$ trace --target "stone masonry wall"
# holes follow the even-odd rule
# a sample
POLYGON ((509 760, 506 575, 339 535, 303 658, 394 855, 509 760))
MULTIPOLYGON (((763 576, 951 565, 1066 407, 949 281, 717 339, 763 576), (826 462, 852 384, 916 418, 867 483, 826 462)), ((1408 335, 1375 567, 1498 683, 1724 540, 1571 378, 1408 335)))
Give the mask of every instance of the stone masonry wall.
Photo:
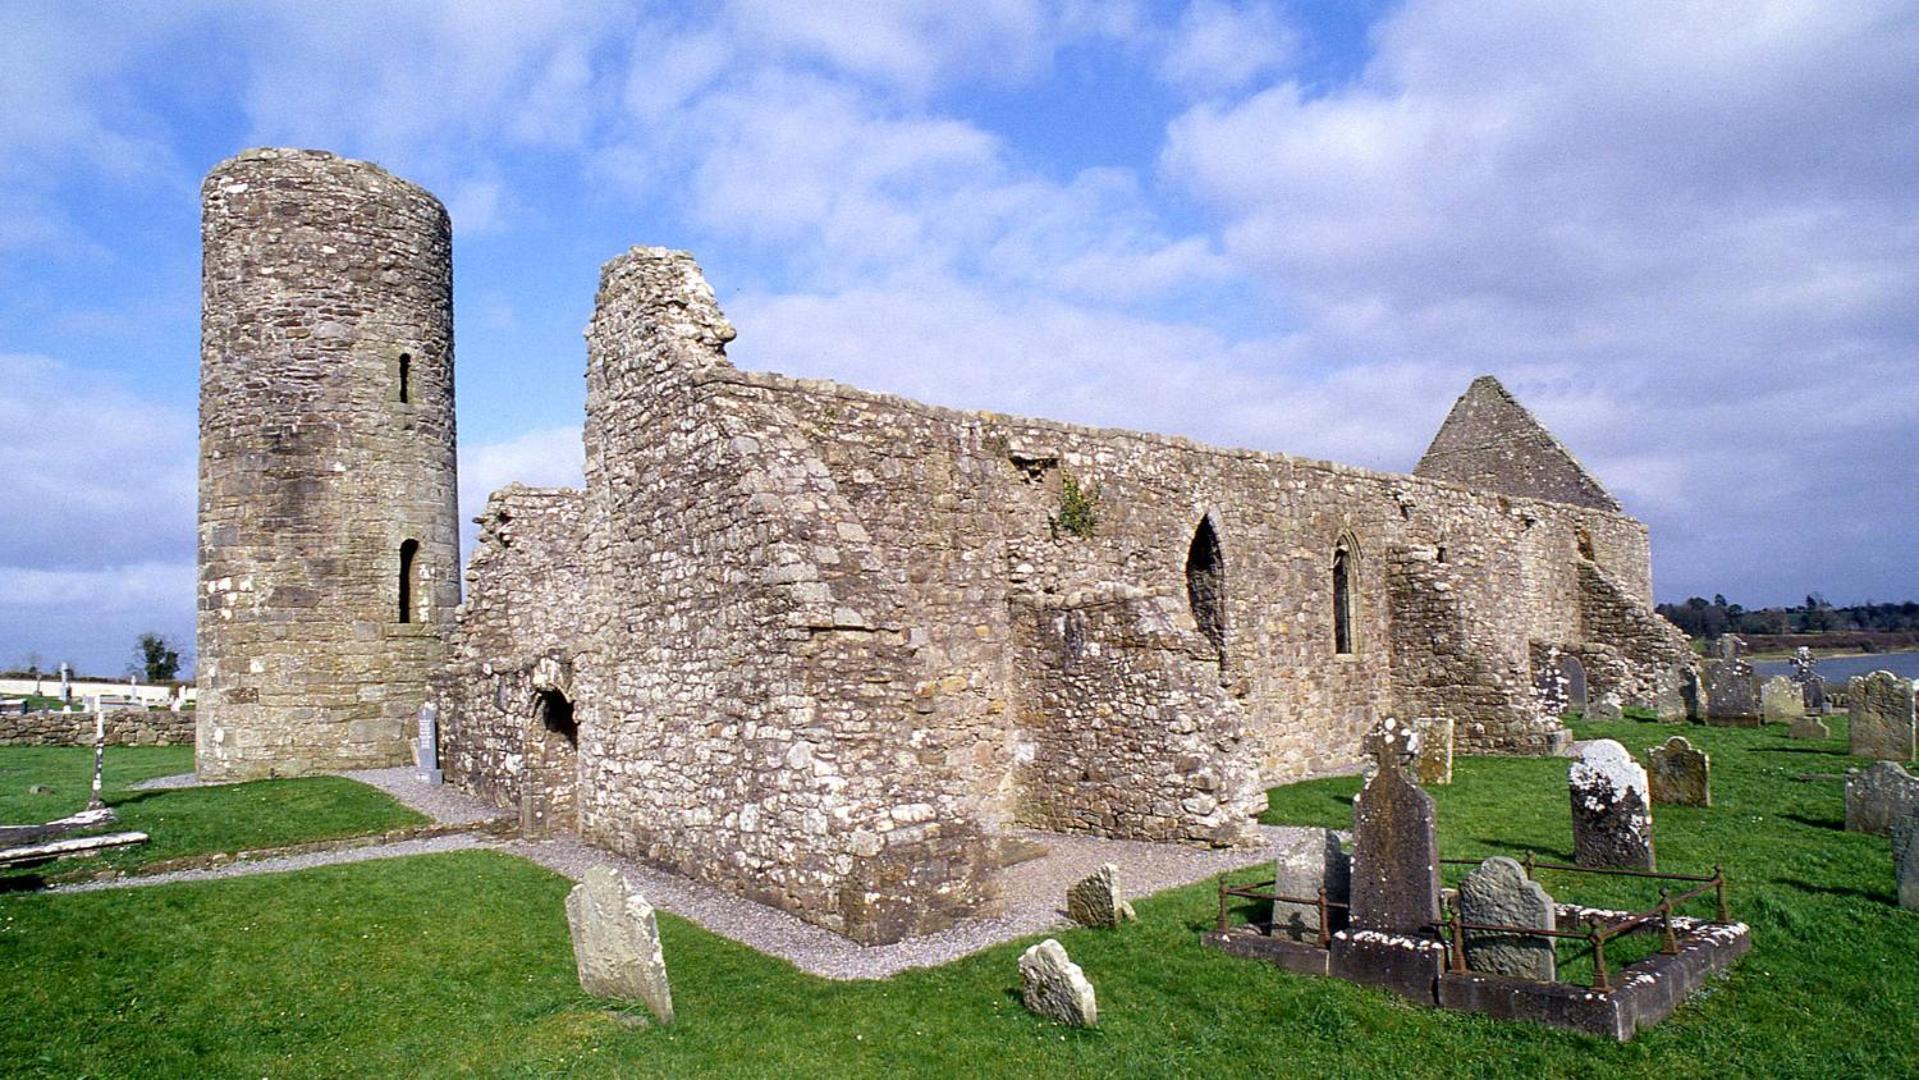
POLYGON ((449 222, 432 195, 371 165, 312 151, 254 149, 212 169, 203 188, 204 250, 200 430, 197 768, 203 779, 234 779, 400 764, 409 758, 407 738, 441 655, 440 630, 452 617, 459 596, 449 222), (415 543, 409 620, 400 619, 402 547, 415 543))
POLYGON ((572 673, 591 638, 591 617, 597 609, 585 571, 585 492, 573 489, 534 489, 515 484, 493 493, 477 521, 481 526, 467 572, 473 583, 450 640, 448 661, 436 683, 441 709, 441 764, 449 780, 503 807, 521 807, 528 737, 538 723, 534 696, 542 689, 573 696, 572 673))
MULTIPOLYGON (((77 712, 36 711, 24 713, 0 713, 0 745, 47 746, 92 746, 95 738, 95 722, 93 713, 77 712)), ((191 744, 194 738, 195 718, 193 712, 139 709, 112 709, 105 714, 106 744, 110 746, 165 746, 191 744)))

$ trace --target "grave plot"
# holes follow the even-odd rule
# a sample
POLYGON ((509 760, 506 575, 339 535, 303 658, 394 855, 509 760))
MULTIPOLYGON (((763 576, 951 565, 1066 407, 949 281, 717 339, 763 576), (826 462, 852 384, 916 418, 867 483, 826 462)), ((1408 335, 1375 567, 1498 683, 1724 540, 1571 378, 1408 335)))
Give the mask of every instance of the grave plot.
POLYGON ((1332 976, 1393 991, 1414 1001, 1506 1019, 1530 1020, 1625 1041, 1667 1017, 1713 973, 1725 969, 1751 948, 1748 927, 1729 918, 1724 872, 1696 875, 1622 867, 1595 867, 1498 857, 1484 861, 1439 859, 1432 802, 1400 765, 1387 761, 1368 783, 1355 804, 1350 877, 1336 841, 1289 852, 1278 862, 1273 879, 1235 886, 1220 878, 1216 927, 1201 942, 1229 954, 1265 960, 1293 972, 1332 976), (1555 901, 1533 878, 1542 869, 1578 875, 1624 876, 1662 882, 1660 901, 1650 909, 1629 912, 1555 901), (1557 980, 1562 950, 1590 959, 1591 979, 1584 985, 1557 980), (1614 967, 1626 938, 1639 935, 1656 938, 1657 951, 1622 968, 1614 967), (1232 926, 1230 907, 1236 899, 1271 905, 1268 919, 1232 926), (1476 865, 1457 891, 1440 889, 1441 864, 1476 865), (1681 914, 1685 905, 1710 902, 1711 919, 1681 914))

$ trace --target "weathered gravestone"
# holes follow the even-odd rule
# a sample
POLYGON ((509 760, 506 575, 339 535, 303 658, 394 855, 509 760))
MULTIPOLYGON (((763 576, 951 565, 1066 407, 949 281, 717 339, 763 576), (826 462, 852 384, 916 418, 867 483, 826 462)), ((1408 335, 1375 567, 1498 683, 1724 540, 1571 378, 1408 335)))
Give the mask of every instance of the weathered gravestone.
POLYGON ((1117 866, 1108 862, 1092 875, 1072 886, 1067 892, 1067 911, 1070 919, 1088 927, 1112 929, 1124 922, 1136 921, 1136 916, 1132 907, 1121 895, 1117 879, 1117 866))
POLYGON ((1437 923, 1439 912, 1439 858, 1436 837, 1436 813, 1433 799, 1414 782, 1404 767, 1384 765, 1367 782, 1355 804, 1350 917, 1352 927, 1405 933, 1421 931, 1437 923))
POLYGON ((1896 889, 1900 907, 1908 909, 1919 909, 1919 810, 1913 810, 1893 824, 1891 839, 1896 889))
POLYGON ((1674 736, 1660 746, 1648 748, 1648 768, 1652 804, 1710 807, 1710 756, 1703 751, 1695 749, 1684 736, 1674 736))
POLYGON ((1880 835, 1889 835, 1893 824, 1919 808, 1919 778, 1912 777, 1900 764, 1890 761, 1879 761, 1867 767, 1848 771, 1845 786, 1845 830, 1880 835))
POLYGON ((1849 715, 1850 753, 1855 756, 1901 761, 1912 760, 1915 750, 1915 703, 1913 682, 1881 669, 1865 676, 1856 676, 1848 681, 1847 698, 1849 715))
POLYGON ((566 907, 580 983, 588 995, 641 1001, 661 1023, 671 1024, 674 1014, 655 911, 623 875, 611 867, 595 866, 587 870, 584 880, 567 894, 566 907))
MULTIPOLYGON (((1350 900, 1351 859, 1342 849, 1337 835, 1332 829, 1301 830, 1281 844, 1276 855, 1274 893, 1283 896, 1314 898, 1323 887, 1330 903, 1343 905, 1350 900)), ((1317 940, 1320 928, 1318 904, 1274 901, 1271 920, 1273 932, 1300 941, 1317 940)), ((1346 924, 1345 909, 1336 907, 1328 911, 1329 932, 1346 924)))
POLYGON ((1764 724, 1789 724, 1804 717, 1806 713, 1803 687, 1783 675, 1770 677, 1761 686, 1761 710, 1764 724))
POLYGON ((1453 766, 1454 720, 1449 717, 1425 717, 1412 721, 1416 734, 1412 767, 1417 781, 1423 785, 1446 785, 1452 782, 1453 766))
POLYGON ((1633 760, 1623 746, 1614 740, 1596 740, 1577 744, 1580 755, 1570 769, 1569 778, 1576 865, 1599 868, 1654 869, 1655 862, 1647 772, 1633 760))
POLYGON ((1792 722, 1786 733, 1788 738, 1797 739, 1826 739, 1831 737, 1830 729, 1822 720, 1810 715, 1805 715, 1792 722))
POLYGON ((1588 704, 1588 690, 1585 668, 1578 658, 1565 652, 1558 646, 1534 642, 1531 654, 1534 690, 1544 712, 1555 716, 1568 710, 1584 711, 1588 704))
POLYGON ((1097 1007, 1094 989, 1079 966, 1071 961, 1065 950, 1056 939, 1049 938, 1025 950, 1019 961, 1023 1004, 1028 1010, 1071 1026, 1092 1027, 1097 1025, 1097 1007))
POLYGON ((429 702, 421 705, 418 715, 418 730, 415 749, 416 757, 416 778, 432 787, 443 784, 443 772, 438 765, 437 705, 429 702))
POLYGON ((1801 688, 1802 703, 1806 711, 1815 714, 1823 711, 1827 705, 1824 680, 1817 672, 1816 661, 1808 647, 1802 646, 1796 650, 1792 660, 1791 680, 1801 688))
MULTIPOLYGON (((1457 895, 1463 922, 1555 930, 1556 909, 1552 897, 1537 883, 1529 879, 1518 861, 1497 855, 1484 861, 1461 881, 1457 895)), ((1556 955, 1552 938, 1504 932, 1466 930, 1465 945, 1468 967, 1473 971, 1550 982, 1556 977, 1556 955)))
POLYGON ((1705 683, 1707 723, 1720 726, 1758 726, 1759 720, 1757 682, 1750 664, 1743 660, 1732 658, 1710 659, 1703 662, 1705 683))
POLYGON ((1590 703, 1585 715, 1589 721, 1610 722, 1623 720, 1623 713, 1622 706, 1616 698, 1608 696, 1590 703))

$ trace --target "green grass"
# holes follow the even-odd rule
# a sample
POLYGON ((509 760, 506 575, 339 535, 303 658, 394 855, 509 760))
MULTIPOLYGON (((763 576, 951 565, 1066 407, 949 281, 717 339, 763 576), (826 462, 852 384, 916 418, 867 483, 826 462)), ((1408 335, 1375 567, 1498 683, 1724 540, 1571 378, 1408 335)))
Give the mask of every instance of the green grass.
MULTIPOLYGON (((1101 1029, 1069 1031, 1024 1013, 1016 1001, 1018 941, 936 969, 865 983, 827 983, 672 917, 661 919, 680 1023, 671 1029, 626 1029, 577 991, 561 905, 566 881, 501 853, 473 852, 336 867, 296 874, 83 895, 0 897, 0 1057, 14 1073, 56 1075, 338 1075, 1273 1076, 1896 1076, 1919 1070, 1912 1020, 1919 1007, 1919 915, 1893 906, 1886 840, 1842 833, 1839 784, 1792 782, 1796 771, 1840 772, 1839 742, 1806 747, 1766 731, 1684 728, 1715 756, 1715 808, 1656 811, 1662 867, 1701 870, 1720 857, 1734 878, 1734 914, 1754 925, 1755 949, 1729 978, 1629 1045, 1410 1005, 1388 995, 1217 954, 1195 943, 1214 911, 1208 883, 1141 901, 1141 923, 1117 933, 1077 930, 1057 935, 1099 990, 1101 1029)), ((1536 849, 1546 857, 1570 854, 1565 760, 1465 759, 1453 786, 1435 790, 1448 856, 1536 849)), ((1272 794, 1274 820, 1347 825, 1356 779, 1294 785, 1272 794)), ((1625 721, 1603 730, 1638 753, 1676 729, 1625 721)), ((1604 900, 1581 880, 1547 880, 1563 899, 1604 900)))
MULTIPOLYGON (((148 832, 148 844, 7 874, 14 877, 96 867, 126 868, 150 861, 215 852, 229 852, 349 836, 426 823, 427 819, 373 788, 337 777, 318 777, 159 791, 132 791, 131 785, 143 779, 192 771, 192 747, 107 748, 104 761, 103 794, 120 816, 112 829, 148 832)), ((91 785, 91 748, 8 747, 0 749, 0 823, 25 824, 55 819, 84 809, 91 785), (52 789, 50 794, 32 794, 35 786, 52 789)))

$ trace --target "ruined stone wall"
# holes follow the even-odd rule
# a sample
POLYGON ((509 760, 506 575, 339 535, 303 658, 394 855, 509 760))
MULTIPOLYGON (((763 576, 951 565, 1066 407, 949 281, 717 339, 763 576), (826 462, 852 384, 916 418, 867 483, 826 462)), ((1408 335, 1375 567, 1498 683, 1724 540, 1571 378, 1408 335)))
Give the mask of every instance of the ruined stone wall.
POLYGON ((477 522, 481 525, 467 570, 471 586, 450 638, 448 661, 436 683, 440 702, 441 764, 449 781, 504 807, 520 808, 529 734, 540 721, 534 706, 538 690, 572 691, 571 673, 592 637, 597 607, 585 569, 586 549, 585 493, 576 489, 530 488, 515 484, 492 494, 477 522))
POLYGON ((1624 704, 1668 708, 1661 701, 1682 698, 1688 674, 1693 672, 1697 661, 1683 632, 1648 606, 1601 565, 1582 559, 1577 568, 1580 582, 1580 608, 1585 640, 1611 645, 1619 662, 1589 665, 1589 685, 1594 695, 1613 694, 1624 704))
MULTIPOLYGON (((93 746, 95 738, 95 721, 93 713, 79 712, 36 711, 23 714, 14 712, 0 714, 0 745, 47 746, 93 746)), ((110 709, 105 715, 106 746, 164 746, 189 744, 194 740, 195 717, 192 711, 178 712, 140 709, 110 709)))
POLYGON ((408 733, 442 653, 439 632, 453 614, 459 594, 449 220, 439 201, 376 166, 312 151, 254 149, 222 163, 209 173, 202 192, 204 240, 199 511, 199 701, 195 764, 204 779, 235 779, 398 764, 408 760, 408 733), (408 619, 400 619, 402 548, 415 543, 408 619))

